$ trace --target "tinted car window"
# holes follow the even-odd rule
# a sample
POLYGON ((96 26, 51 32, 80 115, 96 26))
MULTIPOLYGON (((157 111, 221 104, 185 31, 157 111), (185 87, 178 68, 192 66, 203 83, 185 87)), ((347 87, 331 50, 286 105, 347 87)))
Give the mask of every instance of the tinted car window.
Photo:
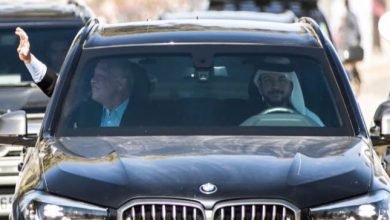
MULTIPOLYGON (((74 27, 66 28, 62 27, 60 28, 25 28, 25 30, 28 34, 31 45, 31 49, 36 57, 37 57, 50 68, 58 72, 62 64, 65 55, 74 37, 78 31, 80 27, 74 27)), ((19 59, 16 50, 20 41, 14 33, 15 29, 0 29, 0 51, 7 56, 2 56, 0 63, 0 83, 3 84, 26 82, 33 81, 25 66, 19 59)))
POLYGON ((322 54, 313 49, 313 56, 272 52, 252 52, 248 53, 234 52, 184 53, 159 53, 125 54, 115 58, 139 65, 144 71, 135 75, 134 87, 129 105, 140 110, 132 114, 138 114, 132 122, 119 128, 101 128, 97 125, 85 124, 81 126, 71 121, 75 118, 84 118, 85 114, 93 114, 90 110, 81 112, 80 108, 86 100, 91 100, 91 81, 96 63, 109 56, 93 57, 82 62, 73 80, 81 83, 71 84, 62 113, 59 128, 61 134, 68 135, 77 135, 82 131, 88 131, 90 135, 104 134, 109 135, 123 134, 132 129, 146 131, 171 132, 182 131, 193 128, 197 132, 209 133, 211 128, 222 128, 211 131, 223 134, 233 132, 238 132, 243 129, 269 128, 278 127, 278 133, 281 127, 291 131, 301 130, 303 136, 307 130, 316 129, 326 131, 338 131, 333 135, 342 135, 349 122, 342 119, 340 107, 335 94, 336 89, 331 89, 333 79, 329 77, 329 69, 322 54), (292 106, 299 114, 291 114, 284 112, 274 112, 270 114, 271 118, 259 124, 245 123, 250 117, 258 114, 268 107, 262 98, 255 84, 255 76, 258 70, 273 68, 271 73, 294 73, 288 80, 293 81, 294 88, 291 97, 292 106))

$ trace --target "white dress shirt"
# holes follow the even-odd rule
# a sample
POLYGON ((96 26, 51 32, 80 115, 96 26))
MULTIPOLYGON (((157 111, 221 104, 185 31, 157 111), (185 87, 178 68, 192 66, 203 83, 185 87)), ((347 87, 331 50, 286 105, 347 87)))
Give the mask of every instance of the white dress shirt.
POLYGON ((41 82, 45 75, 47 70, 47 66, 40 61, 34 56, 32 56, 31 63, 27 64, 25 64, 35 83, 37 83, 41 82))

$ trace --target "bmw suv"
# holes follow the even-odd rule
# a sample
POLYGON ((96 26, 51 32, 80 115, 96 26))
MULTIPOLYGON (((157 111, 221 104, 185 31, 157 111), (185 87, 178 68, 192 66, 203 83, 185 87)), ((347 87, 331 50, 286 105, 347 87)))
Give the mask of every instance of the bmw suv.
POLYGON ((0 117, 0 141, 31 146, 26 154, 14 195, 11 219, 95 219, 140 220, 238 220, 281 219, 285 220, 314 219, 388 219, 390 210, 390 181, 374 149, 390 143, 390 110, 385 107, 377 119, 377 134, 370 137, 342 65, 332 44, 322 33, 318 25, 311 18, 303 18, 289 24, 231 20, 170 20, 139 22, 110 25, 92 21, 80 31, 68 53, 47 109, 40 134, 35 139, 26 133, 26 114, 22 111, 11 112, 0 117), (122 104, 115 106, 107 104, 120 97, 124 97, 122 104), (118 122, 109 124, 110 116, 118 122), (105 87, 109 83, 116 86, 105 87))
MULTIPOLYGON (((86 7, 74 1, 67 3, 55 3, 51 2, 43 3, 19 2, 18 3, 8 1, 0 5, 0 49, 1 53, 0 66, 0 113, 3 114, 10 111, 19 110, 23 110, 27 112, 28 121, 28 133, 38 133, 46 106, 48 102, 48 99, 33 82, 31 77, 23 63, 19 60, 16 50, 20 40, 14 34, 16 27, 22 27, 27 31, 32 47, 32 51, 45 63, 54 70, 59 71, 64 57, 73 39, 79 30, 92 15, 90 10, 86 7)), ((17 167, 21 160, 22 148, 14 145, 0 145, 0 215, 7 215, 10 209, 11 199, 14 189, 18 172, 17 167)))

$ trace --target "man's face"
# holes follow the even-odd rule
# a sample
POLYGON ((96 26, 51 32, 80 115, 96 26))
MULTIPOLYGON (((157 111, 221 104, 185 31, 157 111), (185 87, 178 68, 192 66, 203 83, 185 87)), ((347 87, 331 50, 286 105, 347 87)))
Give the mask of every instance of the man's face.
POLYGON ((258 89, 263 96, 265 100, 269 105, 274 106, 287 106, 291 93, 293 88, 291 80, 289 78, 288 73, 264 73, 259 76, 258 89))
POLYGON ((110 68, 106 64, 98 63, 95 68, 94 70, 94 74, 91 80, 91 85, 92 99, 106 106, 108 102, 109 104, 115 96, 118 95, 118 85, 116 81, 118 79, 116 71, 120 71, 118 69, 114 68, 110 68))

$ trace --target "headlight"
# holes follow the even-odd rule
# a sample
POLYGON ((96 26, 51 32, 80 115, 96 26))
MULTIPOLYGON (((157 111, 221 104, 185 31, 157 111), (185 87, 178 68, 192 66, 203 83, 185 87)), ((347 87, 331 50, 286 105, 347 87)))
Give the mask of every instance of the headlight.
POLYGON ((332 204, 310 209, 310 215, 311 219, 315 219, 319 220, 326 219, 344 219, 348 220, 363 219, 389 219, 390 215, 390 194, 386 191, 378 191, 366 196, 360 197, 332 204))
POLYGON ((108 215, 107 209, 84 203, 54 196, 43 193, 43 192, 34 191, 25 195, 21 200, 19 204, 23 216, 25 220, 31 220, 46 219, 55 220, 90 219, 106 219, 108 215))

